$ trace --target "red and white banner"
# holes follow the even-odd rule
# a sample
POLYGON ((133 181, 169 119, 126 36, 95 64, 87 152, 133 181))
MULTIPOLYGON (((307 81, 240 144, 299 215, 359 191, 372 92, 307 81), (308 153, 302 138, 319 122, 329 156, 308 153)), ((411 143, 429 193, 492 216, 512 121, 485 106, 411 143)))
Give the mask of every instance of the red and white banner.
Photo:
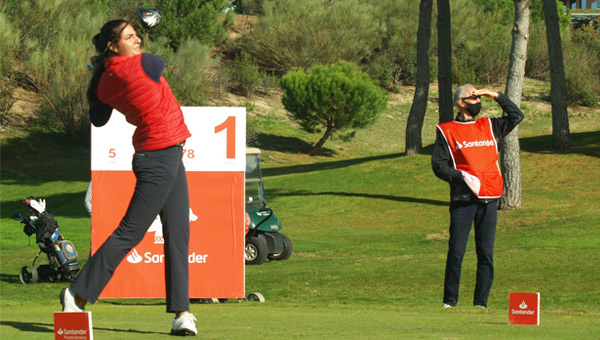
POLYGON ((540 311, 540 293, 509 293, 509 324, 535 325, 539 325, 540 311))
POLYGON ((55 340, 93 340, 92 317, 91 312, 54 312, 54 324, 55 340))
MULTIPOLYGON (((190 239, 189 250, 190 298, 235 298, 244 297, 244 192, 245 166, 245 107, 182 107, 186 124, 192 135, 185 143, 182 158, 187 172, 190 200, 190 239)), ((92 127, 92 253, 96 252, 117 227, 125 213, 134 190, 135 180, 131 164, 134 152, 132 138, 135 127, 126 122, 123 115, 114 111, 110 120, 104 127, 92 127)), ((116 270, 113 277, 103 292, 101 298, 165 298, 163 238, 161 220, 157 217, 140 244, 133 248, 116 270)))

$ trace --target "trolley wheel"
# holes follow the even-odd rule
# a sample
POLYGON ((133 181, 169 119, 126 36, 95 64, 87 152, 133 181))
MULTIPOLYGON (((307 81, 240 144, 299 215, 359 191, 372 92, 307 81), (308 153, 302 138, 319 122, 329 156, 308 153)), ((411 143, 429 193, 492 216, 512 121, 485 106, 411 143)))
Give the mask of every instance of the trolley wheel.
POLYGON ((250 292, 246 298, 247 301, 264 303, 265 302, 265 298, 264 297, 261 293, 257 292, 252 292, 251 294, 250 292))
POLYGON ((201 300, 200 298, 200 303, 207 304, 216 304, 220 303, 220 300, 217 298, 202 298, 201 300))
POLYGON ((62 277, 66 280, 70 282, 74 282, 78 274, 78 270, 74 270, 74 271, 69 272, 65 275, 62 277))
POLYGON ((23 266, 20 271, 19 278, 22 284, 26 284, 35 283, 38 281, 38 273, 37 269, 33 266, 23 266))

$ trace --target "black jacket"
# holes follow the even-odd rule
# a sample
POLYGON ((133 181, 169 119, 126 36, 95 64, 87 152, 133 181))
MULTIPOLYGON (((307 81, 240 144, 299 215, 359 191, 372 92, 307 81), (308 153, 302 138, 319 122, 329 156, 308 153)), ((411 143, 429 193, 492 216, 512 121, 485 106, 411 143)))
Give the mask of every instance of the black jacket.
MULTIPOLYGON (((437 129, 436 139, 433 150, 431 161, 433 171, 437 177, 449 183, 450 189, 451 201, 467 201, 476 200, 477 198, 464 182, 463 177, 460 171, 454 168, 452 159, 446 142, 440 130, 437 129)), ((501 107, 504 113, 501 118, 491 118, 492 130, 497 142, 498 143, 522 121, 524 115, 517 105, 512 102, 506 95, 499 93, 499 96, 495 100, 501 107)))

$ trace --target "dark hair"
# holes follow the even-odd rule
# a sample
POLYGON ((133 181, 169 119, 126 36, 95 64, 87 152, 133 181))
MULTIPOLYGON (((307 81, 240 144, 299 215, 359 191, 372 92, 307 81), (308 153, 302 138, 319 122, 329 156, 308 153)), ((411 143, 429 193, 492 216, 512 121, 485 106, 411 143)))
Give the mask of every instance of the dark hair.
POLYGON ((103 25, 99 33, 93 37, 92 41, 99 55, 97 56, 95 69, 87 91, 88 105, 93 106, 99 104, 100 102, 97 95, 98 84, 102 74, 105 70, 104 61, 105 57, 112 57, 114 54, 108 47, 109 42, 114 44, 118 42, 122 29, 127 23, 127 21, 121 20, 112 20, 103 25))

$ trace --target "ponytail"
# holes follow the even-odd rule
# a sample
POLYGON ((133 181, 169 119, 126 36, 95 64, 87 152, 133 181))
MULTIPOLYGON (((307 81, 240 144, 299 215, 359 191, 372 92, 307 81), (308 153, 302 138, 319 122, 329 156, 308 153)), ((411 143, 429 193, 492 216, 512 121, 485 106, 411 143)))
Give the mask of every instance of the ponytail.
POLYGON ((114 53, 108 48, 110 43, 117 43, 123 26, 127 24, 127 22, 123 20, 115 20, 107 22, 101 29, 100 32, 93 37, 92 41, 98 53, 100 53, 97 57, 93 75, 90 82, 87 92, 87 98, 89 106, 92 107, 100 104, 97 94, 98 84, 103 73, 106 70, 105 65, 105 58, 114 56, 114 53))

